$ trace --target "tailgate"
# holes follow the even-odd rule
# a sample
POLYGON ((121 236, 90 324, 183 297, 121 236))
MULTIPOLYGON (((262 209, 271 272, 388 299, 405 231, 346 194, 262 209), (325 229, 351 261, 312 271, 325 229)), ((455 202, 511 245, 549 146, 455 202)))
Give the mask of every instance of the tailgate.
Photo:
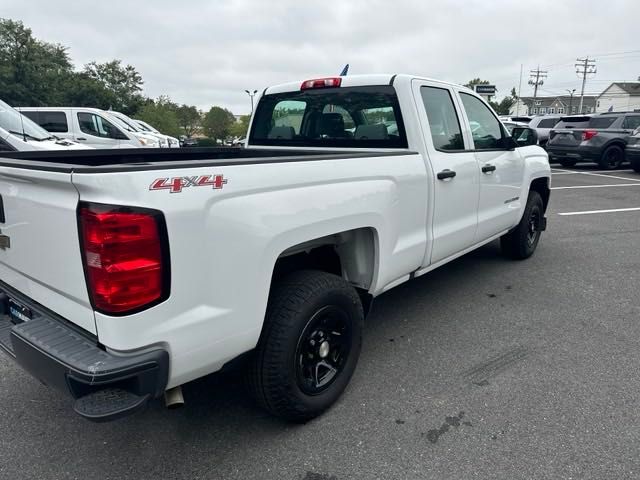
POLYGON ((0 194, 2 198, 0 216, 0 231, 5 238, 0 249, 0 280, 43 306, 92 333, 96 332, 94 315, 89 301, 80 250, 76 213, 78 194, 71 181, 71 174, 0 166, 0 194))
POLYGON ((561 130, 552 130, 550 131, 548 144, 550 145, 567 147, 576 147, 580 145, 582 141, 582 129, 568 129, 564 130, 560 129, 561 130))

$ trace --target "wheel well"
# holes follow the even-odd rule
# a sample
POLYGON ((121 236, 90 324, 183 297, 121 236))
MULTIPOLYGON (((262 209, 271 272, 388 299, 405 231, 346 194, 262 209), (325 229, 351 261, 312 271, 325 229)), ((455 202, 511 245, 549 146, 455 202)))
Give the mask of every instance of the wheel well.
POLYGON ((289 248, 280 254, 274 267, 272 278, 272 283, 295 271, 311 269, 334 274, 343 278, 353 285, 359 293, 366 314, 369 308, 373 297, 368 293, 373 282, 377 263, 376 258, 377 243, 375 231, 371 228, 360 228, 318 238, 289 248))
POLYGON ((532 181, 530 187, 530 191, 536 191, 541 197, 543 201, 544 209, 546 211, 548 204, 550 196, 549 179, 545 177, 541 178, 538 178, 532 181))

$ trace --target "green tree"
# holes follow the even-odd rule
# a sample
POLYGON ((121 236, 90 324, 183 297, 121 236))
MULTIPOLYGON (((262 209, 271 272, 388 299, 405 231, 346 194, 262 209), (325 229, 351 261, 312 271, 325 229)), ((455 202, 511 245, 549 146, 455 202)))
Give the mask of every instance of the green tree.
POLYGON ((234 137, 242 138, 248 135, 249 124, 251 116, 249 115, 244 115, 240 117, 240 122, 236 121, 232 126, 230 130, 230 135, 234 137))
POLYGON ((40 106, 55 103, 61 101, 68 77, 72 74, 72 66, 65 47, 58 44, 42 42, 34 38, 30 29, 25 27, 23 22, 0 18, 0 97, 11 105, 32 106, 40 106))
POLYGON ((202 124, 202 129, 206 136, 214 140, 224 140, 230 135, 231 129, 235 121, 234 115, 230 111, 214 105, 205 115, 202 124))
POLYGON ((91 62, 85 65, 83 73, 101 84, 110 92, 114 95, 117 103, 112 108, 128 115, 133 114, 144 104, 144 99, 141 94, 142 90, 143 81, 141 76, 132 65, 123 66, 121 60, 113 60, 103 63, 91 62))
POLYGON ((182 133, 188 137, 191 137, 198 132, 202 124, 202 115, 195 106, 182 105, 177 108, 176 113, 179 125, 182 130, 182 133))
POLYGON ((177 137, 182 134, 177 113, 178 105, 174 103, 166 96, 162 96, 157 99, 148 101, 138 112, 134 117, 148 123, 164 134, 177 137))

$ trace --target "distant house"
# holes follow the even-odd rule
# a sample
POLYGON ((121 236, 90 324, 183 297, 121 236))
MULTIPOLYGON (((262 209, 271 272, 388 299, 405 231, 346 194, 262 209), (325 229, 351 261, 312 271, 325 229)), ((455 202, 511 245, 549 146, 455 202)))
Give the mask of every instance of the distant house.
POLYGON ((514 103, 510 110, 510 115, 516 115, 516 110, 519 110, 519 115, 565 115, 583 113, 594 113, 596 109, 596 96, 584 96, 582 109, 579 113, 580 97, 575 95, 573 97, 569 96, 558 96, 538 97, 534 99, 533 97, 521 97, 518 104, 514 103))
POLYGON ((597 97, 596 112, 618 111, 631 111, 640 109, 640 81, 638 82, 614 82, 597 97))

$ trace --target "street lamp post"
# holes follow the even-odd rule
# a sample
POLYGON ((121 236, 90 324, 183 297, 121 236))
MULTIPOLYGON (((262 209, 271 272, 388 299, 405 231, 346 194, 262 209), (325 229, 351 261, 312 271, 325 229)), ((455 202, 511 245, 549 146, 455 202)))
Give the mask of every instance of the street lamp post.
POLYGON ((250 90, 245 90, 245 92, 249 95, 251 102, 251 114, 253 114, 254 104, 254 96, 256 95, 257 91, 258 90, 253 90, 253 92, 249 91, 250 90))
POLYGON ((565 90, 570 93, 570 98, 569 111, 567 112, 570 116, 572 113, 572 100, 576 89, 575 88, 570 90, 569 89, 565 90))

